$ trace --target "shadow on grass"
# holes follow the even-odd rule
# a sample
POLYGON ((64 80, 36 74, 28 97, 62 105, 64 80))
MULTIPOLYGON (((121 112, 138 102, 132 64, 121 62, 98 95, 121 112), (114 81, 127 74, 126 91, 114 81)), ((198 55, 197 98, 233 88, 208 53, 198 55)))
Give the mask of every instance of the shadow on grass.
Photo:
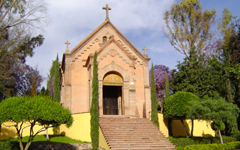
MULTIPOLYGON (((52 149, 57 150, 78 150, 78 147, 71 144, 61 143, 54 143, 56 142, 48 143, 49 144, 42 142, 33 142, 30 147, 29 150, 54 150, 52 149)), ((11 141, 13 142, 9 142, 11 143, 11 147, 9 147, 9 150, 20 150, 19 146, 19 142, 15 141, 11 141)), ((25 142, 24 143, 23 142, 24 148, 27 143, 25 142)))
MULTIPOLYGON (((78 149, 77 146, 71 145, 74 144, 85 143, 87 142, 77 141, 79 140, 74 140, 68 137, 60 135, 49 135, 49 140, 48 142, 45 136, 46 135, 40 135, 35 137, 29 149, 30 150, 53 150, 51 149, 58 150, 76 150, 78 149)), ((12 139, 5 140, 6 142, 7 143, 11 143, 9 144, 10 146, 8 147, 12 147, 8 150, 19 150, 19 142, 17 138, 12 139)), ((23 137, 22 141, 24 146, 27 144, 28 138, 29 137, 23 137)), ((3 140, 2 142, 4 142, 3 140)))

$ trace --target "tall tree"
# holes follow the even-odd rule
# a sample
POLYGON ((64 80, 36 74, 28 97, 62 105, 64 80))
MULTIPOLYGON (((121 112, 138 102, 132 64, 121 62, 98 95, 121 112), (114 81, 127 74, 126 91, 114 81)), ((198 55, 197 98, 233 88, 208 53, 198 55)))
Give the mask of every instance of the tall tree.
POLYGON ((53 101, 61 103, 60 102, 60 68, 58 58, 58 54, 55 61, 54 74, 54 85, 53 90, 54 92, 53 97, 53 101))
POLYGON ((55 65, 56 67, 55 63, 57 63, 55 59, 53 62, 52 60, 52 64, 50 69, 50 73, 48 75, 47 88, 48 92, 52 95, 53 98, 54 90, 54 83, 55 77, 54 79, 55 73, 54 75, 55 69, 55 65))
MULTIPOLYGON (((154 65, 153 67, 155 83, 156 88, 157 100, 159 102, 161 109, 162 112, 163 110, 164 99, 165 91, 165 72, 166 72, 169 79, 171 80, 172 78, 171 72, 169 68, 164 65, 154 65)), ((151 68, 149 71, 149 81, 151 85, 151 68)), ((170 88, 171 90, 171 87, 170 88)))
POLYGON ((13 89, 15 81, 14 75, 13 66, 19 62, 25 62, 25 58, 28 56, 33 56, 33 49, 38 46, 42 45, 44 37, 40 35, 33 37, 32 31, 35 29, 39 29, 42 25, 46 17, 46 6, 43 1, 37 0, 27 0, 29 1, 21 0, 2 0, 0 3, 0 73, 1 71, 0 80, 0 100, 4 98, 15 94, 13 89))
POLYGON ((92 89, 92 99, 90 111, 91 119, 91 136, 92 146, 93 150, 97 150, 98 149, 99 141, 99 118, 98 101, 98 96, 99 98, 98 91, 99 93, 98 86, 98 70, 97 57, 97 53, 96 51, 94 55, 93 66, 93 72, 92 89))
POLYGON ((172 5, 170 10, 165 11, 165 17, 164 19, 167 27, 167 31, 165 33, 169 40, 176 50, 183 54, 188 58, 190 52, 195 46, 198 53, 202 53, 202 49, 206 44, 212 37, 213 35, 210 31, 211 28, 215 20, 216 9, 211 11, 209 10, 202 11, 202 7, 199 0, 181 0, 181 1, 178 5, 178 3, 172 5))
POLYGON ((222 73, 224 84, 226 88, 226 98, 229 102, 233 102, 235 98, 235 92, 236 88, 233 80, 237 81, 235 77, 240 75, 238 72, 238 67, 240 52, 239 54, 239 49, 236 49, 235 45, 236 47, 237 39, 235 42, 235 40, 237 36, 240 23, 239 22, 231 13, 228 9, 224 9, 222 15, 221 21, 219 21, 218 28, 222 36, 222 44, 218 48, 221 52, 220 56, 218 58, 220 64, 221 62, 222 72, 222 73))
POLYGON ((185 58, 183 62, 178 64, 177 66, 177 70, 174 69, 172 72, 173 76, 173 78, 171 81, 172 86, 174 92, 181 91, 189 92, 193 93, 199 97, 202 98, 206 95, 212 97, 214 93, 214 92, 218 92, 217 88, 219 84, 219 79, 218 72, 213 72, 211 66, 209 66, 207 61, 202 61, 204 57, 202 56, 204 55, 197 53, 195 49, 191 50, 189 59, 185 58))
POLYGON ((29 95, 33 96, 38 93, 40 89, 39 89, 44 79, 40 73, 40 72, 37 67, 33 68, 31 66, 21 63, 14 65, 14 76, 16 80, 15 81, 14 89, 15 89, 17 95, 21 95, 21 96, 25 95, 29 95))
POLYGON ((153 65, 152 63, 151 74, 151 121, 159 128, 158 114, 157 111, 157 102, 156 89, 154 75, 153 65))

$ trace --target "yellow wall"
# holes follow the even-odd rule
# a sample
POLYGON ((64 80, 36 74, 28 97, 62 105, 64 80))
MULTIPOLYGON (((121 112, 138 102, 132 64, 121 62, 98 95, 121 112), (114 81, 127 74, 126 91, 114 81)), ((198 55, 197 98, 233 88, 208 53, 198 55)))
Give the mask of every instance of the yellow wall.
POLYGON ((72 116, 74 121, 73 122, 72 126, 69 128, 68 129, 65 125, 61 125, 60 128, 60 133, 65 132, 65 135, 73 139, 84 141, 91 142, 90 131, 90 113, 82 113, 80 114, 73 114, 72 116))
MULTIPOLYGON (((17 136, 16 130, 15 127, 7 127, 5 126, 10 126, 14 124, 14 122, 9 122, 11 121, 7 122, 6 122, 1 125, 0 140, 2 140, 10 138, 16 138, 17 136)), ((30 128, 28 127, 26 128, 25 128, 23 132, 23 136, 29 136, 30 130, 30 128)), ((34 129, 35 134, 38 130, 42 128, 42 126, 36 125, 34 128, 34 129)), ((50 135, 53 134, 52 129, 53 128, 49 128, 48 130, 48 134, 50 135)), ((31 124, 27 123, 25 123, 24 122, 23 127, 29 126, 31 124)), ((42 135, 46 134, 46 131, 42 131, 44 132, 41 132, 37 135, 42 135)))
POLYGON ((160 130, 167 138, 169 136, 168 129, 168 120, 162 116, 164 115, 160 113, 158 113, 158 117, 160 129, 160 130))
MULTIPOLYGON (((203 120, 194 120, 194 125, 193 136, 215 136, 215 131, 211 129, 211 121, 203 120)), ((173 120, 172 122, 172 126, 173 136, 186 136, 183 126, 180 120, 173 120)), ((190 119, 186 119, 185 121, 184 119, 184 124, 185 124, 189 134, 191 132, 192 124, 192 123, 190 119)))
MULTIPOLYGON (((194 120, 194 127, 193 136, 215 136, 215 131, 211 129, 211 121, 203 120, 194 120)), ((173 120, 172 123, 172 128, 173 136, 186 136, 183 126, 180 120, 173 120)), ((168 119, 164 118, 163 115, 164 114, 158 113, 159 124, 160 126, 160 131, 167 137, 169 136, 168 129, 168 119)), ((192 123, 190 119, 186 119, 185 121, 184 119, 184 124, 185 124, 189 134, 190 134, 192 126, 192 123)))
POLYGON ((99 146, 106 149, 106 150, 110 150, 108 143, 107 143, 102 131, 100 127, 99 128, 99 146))
MULTIPOLYGON (((64 132, 66 136, 70 137, 70 138, 79 140, 84 141, 91 142, 90 131, 90 113, 83 113, 79 114, 72 114, 74 121, 70 128, 68 128, 64 125, 60 125, 60 133, 64 132)), ((210 123, 212 123, 210 121, 202 120, 195 120, 194 123, 194 136, 215 136, 215 132, 211 129, 210 123)), ((0 140, 17 137, 16 133, 16 129, 13 127, 5 127, 2 123, 2 126, 0 134, 0 140)), ((185 136, 184 128, 183 127, 182 123, 178 120, 173 120, 172 123, 172 127, 173 135, 176 136, 185 136)), ((167 119, 163 117, 163 114, 159 113, 158 115, 160 127, 160 131, 167 137, 169 136, 168 131, 168 123, 167 119)), ((102 133, 100 132, 99 134, 101 147, 106 146, 107 144, 102 133)), ((184 120, 185 123, 190 134, 191 128, 191 120, 184 120)), ((24 130, 23 135, 24 136, 29 136, 29 127, 24 130)), ((34 129, 35 132, 41 128, 42 127, 37 125, 34 129)), ((51 127, 49 130, 48 128, 48 134, 51 135, 53 134, 52 129, 51 127)), ((5 125, 11 125, 14 123, 12 122, 6 122, 5 125)), ((46 133, 46 131, 39 133, 39 135, 47 134, 46 133)), ((26 123, 22 126, 25 126, 30 125, 26 123)))

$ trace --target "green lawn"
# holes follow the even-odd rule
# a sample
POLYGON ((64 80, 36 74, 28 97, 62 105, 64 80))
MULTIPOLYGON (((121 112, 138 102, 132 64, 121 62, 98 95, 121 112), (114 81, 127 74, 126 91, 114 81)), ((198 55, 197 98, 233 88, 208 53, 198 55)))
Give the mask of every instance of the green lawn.
MULTIPOLYGON (((35 137, 32 144, 48 144, 61 143, 65 144, 82 143, 86 143, 79 140, 75 140, 65 136, 57 135, 49 135, 49 137, 50 141, 47 141, 45 135, 39 135, 35 137)), ((13 138, 11 139, 3 140, 2 142, 0 139, 0 150, 4 149, 5 150, 19 150, 19 142, 17 138, 13 138)), ((23 137, 23 140, 24 146, 28 140, 28 137, 23 137)))
MULTIPOLYGON (((54 143, 67 143, 65 144, 72 143, 87 143, 79 140, 75 140, 70 138, 66 136, 56 135, 49 135, 49 137, 50 141, 47 141, 45 135, 39 135, 35 137, 33 141, 33 143, 47 143, 45 144, 54 143)), ((12 139, 8 139, 13 142, 18 142, 18 139, 16 138, 12 139)), ((28 141, 28 137, 23 137, 23 142, 27 142, 28 141)))

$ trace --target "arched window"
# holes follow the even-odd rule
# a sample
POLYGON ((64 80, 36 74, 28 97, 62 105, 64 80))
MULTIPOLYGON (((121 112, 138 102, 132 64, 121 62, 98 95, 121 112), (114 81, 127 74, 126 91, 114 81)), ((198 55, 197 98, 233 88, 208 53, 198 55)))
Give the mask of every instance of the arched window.
POLYGON ((107 37, 105 36, 103 36, 103 44, 107 42, 107 37))

